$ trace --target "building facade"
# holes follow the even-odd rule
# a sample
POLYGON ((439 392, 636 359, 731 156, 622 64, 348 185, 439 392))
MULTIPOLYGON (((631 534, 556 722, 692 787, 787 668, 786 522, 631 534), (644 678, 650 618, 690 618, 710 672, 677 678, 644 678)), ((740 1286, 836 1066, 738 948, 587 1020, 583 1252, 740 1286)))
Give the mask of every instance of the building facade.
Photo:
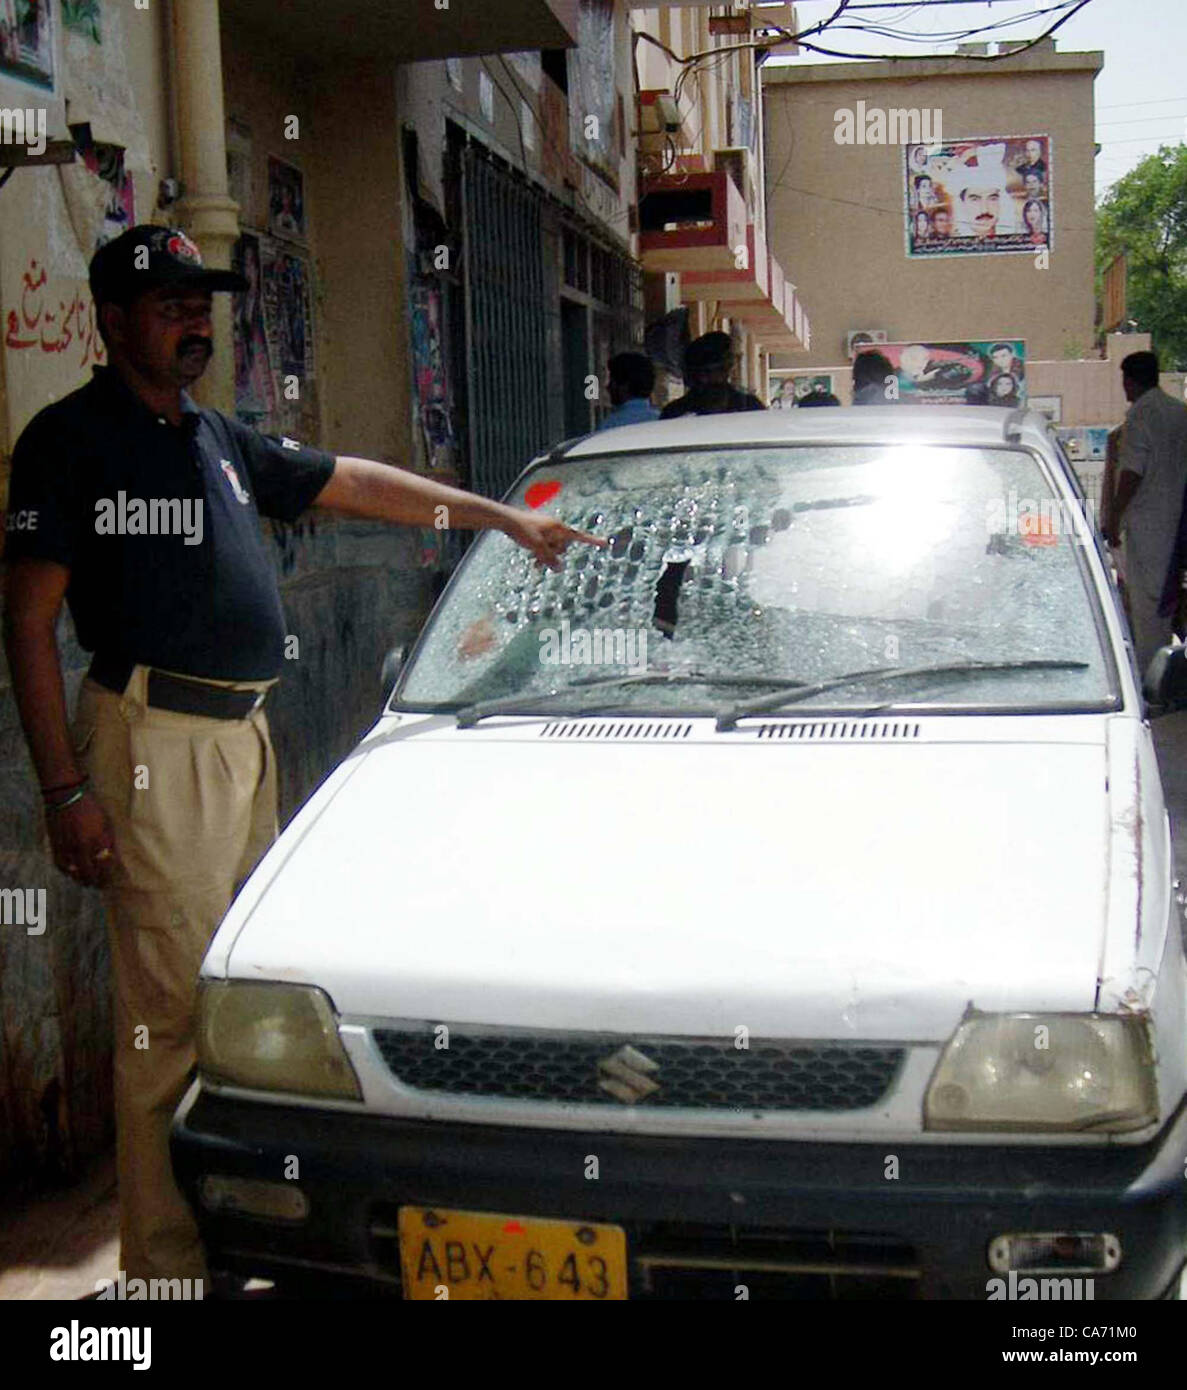
MULTIPOLYGON (((766 246, 759 69, 764 32, 795 23, 792 6, 635 5, 624 0, 505 0, 487 6, 420 0, 162 0, 97 0, 85 6, 45 0, 0 48, 0 107, 46 111, 46 140, 16 146, 0 121, 0 494, 14 441, 39 408, 80 386, 105 359, 87 286, 87 262, 102 242, 137 221, 181 225, 199 245, 208 265, 240 267, 251 285, 245 295, 216 296, 215 355, 194 395, 268 432, 284 432, 331 450, 407 466, 497 496, 539 450, 595 427, 609 405, 602 391, 608 357, 648 341, 667 365, 658 398, 678 393, 681 343, 714 327, 734 336, 740 384, 762 392, 768 354, 807 342, 807 317, 784 267, 766 246)), ((111 1139, 108 963, 99 900, 54 872, 6 668, 0 662, 0 887, 46 890, 47 930, 39 936, 0 925, 0 1184, 71 1171, 111 1139)), ((270 704, 285 820, 376 716, 384 652, 413 638, 462 543, 450 534, 311 516, 293 526, 265 523, 292 637, 293 658, 270 704)), ((88 662, 64 617, 59 641, 71 704, 88 662)))
POLYGON ((847 363, 852 332, 886 333, 888 342, 1023 339, 1028 361, 1088 358, 1094 346, 1094 78, 1103 65, 1102 53, 1060 53, 1052 41, 989 63, 972 54, 930 59, 776 66, 764 69, 770 241, 777 254, 792 258, 815 289, 812 348, 798 366, 818 368, 847 363), (977 232, 976 221, 988 222, 988 235, 959 235, 977 232))

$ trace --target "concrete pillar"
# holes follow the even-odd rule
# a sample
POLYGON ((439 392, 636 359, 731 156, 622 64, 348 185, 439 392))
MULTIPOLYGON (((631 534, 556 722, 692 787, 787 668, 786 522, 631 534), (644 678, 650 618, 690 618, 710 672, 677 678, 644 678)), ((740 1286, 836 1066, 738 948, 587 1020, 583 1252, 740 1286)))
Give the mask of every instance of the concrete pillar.
MULTIPOLYGON (((226 168, 225 125, 218 0, 172 0, 169 28, 171 91, 177 137, 175 156, 184 192, 175 209, 175 218, 198 245, 207 266, 229 268, 233 244, 239 236, 238 206, 228 195, 226 168)), ((216 352, 194 394, 204 404, 230 412, 234 409, 234 376, 230 294, 219 293, 214 296, 214 324, 216 352)))

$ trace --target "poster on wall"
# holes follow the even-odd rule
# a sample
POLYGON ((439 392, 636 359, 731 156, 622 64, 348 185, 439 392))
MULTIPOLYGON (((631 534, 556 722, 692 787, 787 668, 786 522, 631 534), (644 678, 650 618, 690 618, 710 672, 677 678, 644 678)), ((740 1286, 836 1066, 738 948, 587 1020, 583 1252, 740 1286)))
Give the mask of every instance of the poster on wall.
POLYGON ((770 390, 770 407, 778 409, 792 409, 808 395, 834 393, 833 375, 829 373, 808 373, 771 370, 769 374, 770 390))
POLYGON ((0 0, 0 74, 21 79, 45 88, 52 88, 54 83, 54 54, 53 7, 42 0, 0 0))
POLYGON ((440 451, 453 445, 444 347, 443 298, 441 287, 429 280, 415 277, 415 260, 410 257, 410 335, 414 384, 418 413, 430 462, 436 467, 440 451))
POLYGON ((1102 463, 1106 461, 1107 444, 1109 427, 1058 427, 1056 433, 1069 459, 1075 462, 1085 462, 1102 463))
POLYGON ((311 302, 307 260, 288 247, 269 238, 260 238, 262 299, 270 362, 281 377, 296 376, 300 385, 315 379, 311 302))
POLYGON ((906 254, 910 259, 995 254, 1031 254, 1053 247, 1052 157, 1050 137, 1044 134, 1016 137, 984 137, 949 141, 941 145, 907 145, 903 147, 906 254))
POLYGON ((985 340, 960 342, 880 344, 875 350, 887 357, 896 372, 900 402, 908 404, 981 404, 1015 408, 1027 405, 1024 340, 985 340))
POLYGON ((302 172, 294 166, 273 156, 268 158, 269 211, 269 230, 273 236, 304 243, 306 239, 306 223, 302 172))
MULTIPOLYGON (((95 144, 92 139, 89 126, 78 126, 75 131, 75 147, 82 157, 83 167, 107 185, 101 208, 95 204, 98 221, 90 221, 94 235, 92 252, 136 224, 134 178, 125 167, 125 151, 121 146, 105 143, 95 144)), ((72 190, 67 183, 66 193, 68 204, 72 201, 72 190)), ((72 177, 77 179, 77 171, 72 171, 72 177)))
POLYGON ((62 8, 62 19, 65 28, 84 35, 96 43, 101 43, 100 18, 100 0, 61 0, 62 8))
POLYGON ((232 254, 232 267, 246 278, 249 287, 243 292, 234 294, 232 302, 235 380, 235 408, 237 416, 246 423, 266 428, 270 425, 275 407, 274 384, 264 317, 262 286, 262 262, 259 236, 245 232, 237 241, 232 254))
POLYGON ((618 186, 618 109, 616 75, 614 5, 613 0, 580 0, 577 47, 568 50, 570 146, 573 153, 617 190, 618 186))

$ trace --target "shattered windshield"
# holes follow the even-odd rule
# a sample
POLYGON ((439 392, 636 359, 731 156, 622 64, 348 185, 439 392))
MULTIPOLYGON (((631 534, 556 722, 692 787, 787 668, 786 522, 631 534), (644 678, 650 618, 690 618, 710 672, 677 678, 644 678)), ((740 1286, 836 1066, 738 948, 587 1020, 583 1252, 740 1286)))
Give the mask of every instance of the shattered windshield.
POLYGON ((548 572, 500 532, 480 538, 437 610, 396 695, 395 707, 453 709, 521 698, 531 710, 715 713, 733 701, 797 683, 811 685, 855 673, 918 667, 1002 663, 1019 669, 921 672, 889 683, 873 674, 797 701, 796 708, 912 707, 1109 708, 1117 703, 1112 666, 1105 653, 1069 507, 1061 504, 1035 458, 1022 450, 868 444, 831 447, 815 445, 614 455, 539 467, 523 480, 512 503, 533 507, 609 540, 608 549, 571 545, 558 572, 548 572))

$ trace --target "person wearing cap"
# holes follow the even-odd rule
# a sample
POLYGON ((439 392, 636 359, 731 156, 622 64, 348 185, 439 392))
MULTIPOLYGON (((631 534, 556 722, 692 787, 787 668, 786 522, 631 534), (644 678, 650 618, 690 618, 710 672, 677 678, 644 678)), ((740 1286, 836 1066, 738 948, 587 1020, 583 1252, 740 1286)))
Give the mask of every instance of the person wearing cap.
POLYGON ((501 529, 551 568, 571 541, 604 544, 551 518, 508 507, 377 462, 334 455, 287 438, 267 438, 217 410, 198 407, 187 393, 212 357, 212 293, 246 288, 238 274, 204 267, 196 245, 180 230, 142 224, 100 248, 90 265, 98 327, 110 359, 84 386, 38 412, 17 441, 11 468, 4 634, 15 697, 43 796, 53 860, 75 882, 104 890, 112 962, 121 1267, 129 1278, 205 1278, 204 1256, 194 1220, 172 1177, 168 1146, 169 1124, 195 1064, 193 1029, 197 972, 210 938, 236 891, 276 834, 276 767, 263 704, 282 667, 286 632, 277 580, 259 525, 260 515, 292 522, 309 507, 413 525, 433 525, 442 506, 452 527, 501 529), (64 599, 81 644, 93 657, 70 724, 54 629, 64 599))
POLYGON ((686 394, 666 405, 661 412, 660 419, 676 418, 687 414, 725 413, 767 409, 757 397, 733 386, 730 381, 733 359, 733 348, 730 336, 722 332, 711 332, 696 339, 688 345, 684 355, 685 377, 688 387, 686 394))

